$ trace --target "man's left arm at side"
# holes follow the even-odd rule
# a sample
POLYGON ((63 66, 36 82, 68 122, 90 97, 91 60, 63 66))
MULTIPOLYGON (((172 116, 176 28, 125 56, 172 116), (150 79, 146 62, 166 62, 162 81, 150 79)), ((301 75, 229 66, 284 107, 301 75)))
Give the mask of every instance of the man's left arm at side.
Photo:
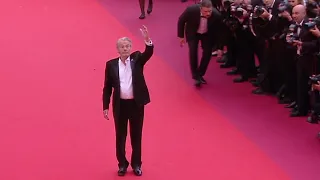
POLYGON ((107 62, 106 64, 105 71, 105 77, 103 91, 103 109, 104 111, 109 109, 110 100, 112 92, 112 84, 111 80, 112 81, 110 73, 110 63, 107 62))

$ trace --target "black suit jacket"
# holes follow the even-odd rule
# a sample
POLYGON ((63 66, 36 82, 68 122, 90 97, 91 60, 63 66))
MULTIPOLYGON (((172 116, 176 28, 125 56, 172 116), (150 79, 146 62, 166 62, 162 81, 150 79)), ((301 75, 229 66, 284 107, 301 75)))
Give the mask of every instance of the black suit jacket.
MULTIPOLYGON (((309 70, 307 71, 312 71, 312 68, 314 60, 314 56, 318 51, 319 46, 317 38, 303 25, 302 25, 298 39, 298 40, 302 42, 302 47, 300 52, 300 56, 297 62, 298 64, 296 65, 300 68, 303 68, 309 70)), ((297 52, 297 48, 296 46, 292 46, 292 44, 288 44, 287 48, 293 53, 296 54, 297 52)), ((298 27, 296 27, 294 31, 295 35, 297 32, 298 27)), ((307 17, 304 21, 304 23, 308 22, 308 21, 307 17)), ((293 20, 292 23, 292 24, 296 24, 293 20)))
MULTIPOLYGON (((317 53, 318 49, 318 42, 316 37, 304 26, 302 26, 299 36, 300 41, 302 42, 301 55, 303 56, 312 57, 317 53)), ((308 21, 307 17, 304 21, 304 23, 308 22, 308 21)))
MULTIPOLYGON (((278 34, 282 32, 282 30, 278 23, 279 17, 278 18, 279 10, 278 10, 280 3, 281 5, 282 0, 275 0, 275 1, 272 8, 270 8, 272 12, 272 18, 270 20, 266 20, 266 25, 262 30, 262 35, 266 38, 271 38, 278 35, 278 34)), ((269 12, 270 12, 268 8, 267 10, 269 12)))
MULTIPOLYGON (((183 38, 184 38, 186 34, 186 41, 190 41, 196 38, 198 27, 199 29, 200 21, 201 17, 200 6, 199 4, 195 4, 186 8, 186 9, 180 16, 178 22, 178 37, 183 38)), ((222 24, 222 17, 218 10, 214 8, 213 7, 213 11, 211 17, 209 17, 207 23, 209 38, 211 38, 213 43, 216 43, 219 48, 220 49, 221 49, 222 43, 221 34, 224 32, 221 32, 222 24)))
MULTIPOLYGON (((133 87, 134 99, 138 105, 144 106, 150 102, 150 97, 148 89, 145 80, 143 72, 144 66, 153 54, 154 45, 146 47, 144 52, 136 51, 130 55, 130 60, 132 71, 132 83, 133 87)), ((103 92, 103 110, 109 109, 110 100, 113 88, 113 107, 114 115, 117 115, 119 113, 120 95, 120 90, 119 67, 119 58, 116 58, 106 62, 105 74, 105 78, 103 92)))

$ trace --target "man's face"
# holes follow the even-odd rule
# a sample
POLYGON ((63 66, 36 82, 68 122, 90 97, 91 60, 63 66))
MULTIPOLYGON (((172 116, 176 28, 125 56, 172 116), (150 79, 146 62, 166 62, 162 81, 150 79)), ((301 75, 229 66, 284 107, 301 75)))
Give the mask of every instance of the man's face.
POLYGON ((273 0, 263 0, 263 2, 267 7, 271 7, 273 2, 273 0))
POLYGON ((243 0, 234 0, 233 3, 235 5, 241 5, 243 2, 243 0))
POLYGON ((292 17, 295 22, 299 23, 305 18, 305 14, 302 10, 298 9, 296 9, 294 8, 292 12, 292 17))
POLYGON ((289 3, 291 7, 293 7, 297 5, 298 5, 298 0, 288 0, 288 4, 289 3))
POLYGON ((131 50, 132 45, 131 44, 129 41, 125 41, 123 40, 118 42, 118 47, 117 45, 118 52, 120 55, 121 56, 130 56, 131 50))
POLYGON ((211 16, 212 12, 212 7, 210 8, 205 7, 201 7, 201 13, 203 17, 208 18, 211 16))
POLYGON ((250 5, 251 5, 251 0, 243 0, 243 4, 247 6, 250 5))

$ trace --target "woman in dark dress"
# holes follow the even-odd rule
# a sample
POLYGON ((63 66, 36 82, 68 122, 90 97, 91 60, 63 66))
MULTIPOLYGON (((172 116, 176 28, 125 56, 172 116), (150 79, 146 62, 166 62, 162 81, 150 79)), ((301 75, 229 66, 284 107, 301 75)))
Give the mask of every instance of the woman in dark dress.
MULTIPOLYGON (((139 0, 140 7, 141 11, 141 15, 140 15, 139 19, 145 19, 146 16, 145 11, 145 0, 139 0)), ((148 0, 149 2, 147 12, 149 14, 152 12, 153 8, 153 0, 148 0)))

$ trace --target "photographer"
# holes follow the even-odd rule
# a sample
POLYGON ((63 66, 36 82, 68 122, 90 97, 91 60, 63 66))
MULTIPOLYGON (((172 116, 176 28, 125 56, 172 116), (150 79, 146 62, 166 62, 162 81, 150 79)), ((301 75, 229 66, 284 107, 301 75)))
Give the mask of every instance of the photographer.
POLYGON ((278 39, 274 37, 279 31, 277 24, 279 11, 278 8, 281 2, 280 0, 263 0, 264 6, 256 6, 254 9, 254 17, 255 15, 254 21, 255 31, 262 37, 267 40, 267 45, 265 49, 265 54, 261 61, 260 66, 260 74, 257 81, 256 85, 260 86, 252 92, 255 94, 261 94, 270 93, 274 94, 278 91, 282 84, 282 81, 279 82, 279 69, 277 65, 281 58, 279 55, 282 55, 281 49, 278 44, 278 39))
MULTIPOLYGON (((295 56, 296 58, 296 50, 293 46, 289 45, 290 46, 286 46, 283 62, 283 67, 287 68, 283 68, 284 82, 284 89, 281 96, 283 97, 280 101, 281 104, 288 104, 284 107, 289 108, 293 108, 296 106, 297 86, 297 74, 295 56)), ((282 21, 282 24, 287 24, 284 26, 288 26, 284 29, 283 33, 284 35, 284 41, 286 41, 285 38, 286 34, 295 32, 295 25, 291 26, 289 25, 294 24, 291 14, 292 14, 292 8, 300 4, 302 5, 304 3, 303 1, 293 0, 289 0, 288 5, 280 6, 279 8, 280 14, 280 21, 282 21)))
POLYGON ((286 38, 288 43, 296 49, 297 75, 297 108, 292 111, 291 116, 293 117, 302 116, 306 116, 310 107, 308 92, 310 88, 309 84, 308 86, 309 78, 312 74, 314 55, 317 51, 317 39, 309 32, 312 27, 312 23, 308 22, 306 15, 306 8, 302 5, 296 5, 293 9, 292 17, 295 23, 295 36, 291 35, 293 34, 288 34, 286 38))
POLYGON ((312 76, 310 79, 310 83, 312 84, 311 91, 311 104, 312 108, 311 113, 307 120, 310 123, 314 124, 318 124, 319 119, 320 121, 319 115, 320 117, 320 85, 319 83, 320 75, 315 75, 317 76, 312 76))
MULTIPOLYGON (((223 26, 225 27, 226 33, 222 36, 225 36, 226 40, 227 52, 226 57, 224 63, 220 65, 220 68, 228 68, 236 66, 237 52, 236 45, 235 30, 238 25, 238 20, 232 14, 231 7, 235 5, 240 5, 241 1, 222 0, 223 8, 221 12, 223 19, 223 26)), ((237 74, 238 73, 236 69, 234 69, 226 73, 229 75, 237 74)))
MULTIPOLYGON (((318 123, 319 119, 320 111, 320 82, 319 84, 320 75, 316 75, 317 76, 312 76, 310 79, 310 83, 312 84, 311 93, 311 99, 310 97, 311 103, 311 113, 307 120, 308 122, 313 124, 318 123)), ((312 29, 310 29, 310 31, 314 36, 318 38, 318 44, 320 41, 320 32, 317 26, 316 26, 312 29)), ((319 73, 319 55, 320 51, 319 50, 317 57, 317 63, 315 63, 316 67, 314 68, 317 74, 319 73)))
POLYGON ((233 80, 236 83, 238 83, 246 81, 250 78, 256 77, 257 72, 256 69, 254 55, 254 49, 253 45, 254 39, 255 38, 251 31, 250 26, 250 21, 249 17, 252 10, 251 2, 248 0, 244 0, 242 4, 238 6, 234 6, 232 9, 233 13, 232 13, 234 17, 238 19, 238 25, 236 31, 235 29, 236 42, 236 46, 238 51, 237 58, 238 56, 237 63, 237 68, 239 75, 241 76, 233 80))
POLYGON ((290 3, 280 3, 278 9, 279 13, 276 22, 277 28, 276 32, 272 38, 276 47, 279 53, 276 54, 276 61, 269 60, 274 63, 270 66, 275 69, 274 78, 278 84, 275 86, 278 90, 276 95, 277 95, 279 104, 291 104, 296 94, 297 93, 291 93, 291 95, 289 90, 288 92, 288 87, 292 86, 291 80, 297 82, 293 72, 296 72, 295 63, 292 59, 294 59, 295 52, 287 48, 286 37, 287 32, 293 20, 291 16, 292 10, 292 4, 294 5, 294 3, 289 4, 290 3))
POLYGON ((310 18, 314 18, 318 16, 319 14, 319 2, 312 0, 307 0, 306 2, 306 6, 307 16, 310 18))
POLYGON ((225 56, 223 56, 223 58, 218 60, 218 62, 222 63, 224 63, 220 65, 220 68, 227 68, 234 67, 236 64, 236 57, 235 38, 234 33, 230 27, 231 26, 235 19, 231 17, 231 6, 232 2, 229 0, 223 0, 222 3, 222 8, 221 6, 220 11, 223 21, 222 28, 224 33, 220 35, 223 36, 223 41, 227 48, 227 52, 225 56))

